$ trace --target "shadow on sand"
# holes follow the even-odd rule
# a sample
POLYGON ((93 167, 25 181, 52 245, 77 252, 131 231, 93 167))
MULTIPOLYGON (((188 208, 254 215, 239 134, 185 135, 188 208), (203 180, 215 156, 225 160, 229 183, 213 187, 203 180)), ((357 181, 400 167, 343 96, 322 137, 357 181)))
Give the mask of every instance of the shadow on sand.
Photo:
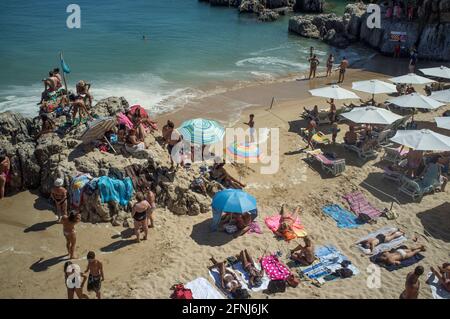
POLYGON ((210 226, 213 219, 208 219, 204 221, 193 226, 191 237, 198 245, 215 247, 224 245, 234 239, 233 236, 221 231, 217 231, 215 232, 211 231, 210 226))
POLYGON ((136 240, 132 239, 126 239, 124 240, 119 240, 112 243, 104 247, 100 248, 100 251, 105 252, 113 252, 120 249, 125 247, 136 243, 136 240))
POLYGON ((66 254, 67 255, 63 255, 45 260, 41 258, 36 262, 31 265, 29 268, 35 272, 40 272, 45 271, 49 268, 58 264, 65 261, 69 261, 68 255, 66 254))
POLYGON ((420 220, 427 233, 436 239, 442 240, 446 242, 450 242, 450 203, 446 202, 434 208, 417 214, 417 216, 420 220))
POLYGON ((43 231, 52 226, 57 224, 57 222, 55 219, 54 221, 50 221, 40 222, 33 225, 25 229, 24 228, 24 233, 32 232, 36 232, 43 231))

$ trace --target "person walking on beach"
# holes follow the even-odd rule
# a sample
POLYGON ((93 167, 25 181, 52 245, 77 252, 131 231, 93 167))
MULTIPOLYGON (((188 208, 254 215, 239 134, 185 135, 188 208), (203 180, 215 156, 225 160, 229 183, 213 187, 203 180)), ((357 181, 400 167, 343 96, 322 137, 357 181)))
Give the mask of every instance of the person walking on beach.
POLYGON ((150 203, 146 200, 144 195, 141 191, 136 194, 136 198, 137 202, 134 205, 132 209, 132 216, 134 220, 134 230, 136 237, 136 242, 138 243, 141 241, 140 236, 140 230, 142 227, 144 234, 143 240, 147 240, 148 232, 148 225, 147 221, 148 219, 149 211, 151 207, 150 203))
POLYGON ((76 259, 75 255, 76 241, 76 236, 75 225, 81 221, 81 215, 74 211, 72 211, 68 216, 66 215, 62 216, 61 221, 61 223, 63 227, 63 233, 66 239, 66 246, 68 253, 70 259, 76 259))
POLYGON ((343 58, 338 68, 339 72, 339 78, 338 83, 343 83, 345 77, 345 73, 347 68, 349 64, 348 59, 347 61, 346 57, 343 57, 343 58))
POLYGON ((62 217, 63 216, 67 215, 67 191, 64 187, 64 180, 60 178, 57 178, 54 183, 54 187, 52 188, 50 197, 54 202, 56 207, 56 211, 58 216, 58 222, 60 222, 62 217))
POLYGON ((86 280, 86 276, 82 273, 79 265, 75 264, 74 265, 71 261, 67 261, 64 265, 65 285, 67 287, 67 291, 68 299, 74 299, 75 293, 79 299, 89 299, 87 295, 82 292, 84 284, 86 280))
POLYGON ((330 110, 328 115, 329 117, 330 122, 332 123, 336 122, 337 109, 333 98, 331 98, 329 102, 328 100, 326 101, 330 106, 330 110))
POLYGON ((95 258, 95 254, 93 251, 89 251, 87 255, 88 264, 86 269, 84 273, 85 274, 89 273, 88 280, 87 288, 88 292, 95 291, 97 299, 101 299, 101 282, 104 281, 104 277, 103 266, 101 262, 95 258))
POLYGON ((420 284, 419 278, 421 277, 424 272, 424 268, 421 266, 417 266, 414 270, 414 271, 409 273, 406 278, 405 286, 405 290, 401 293, 400 298, 401 299, 418 299, 420 284))
POLYGON ((314 56, 308 60, 310 63, 310 68, 309 79, 311 79, 311 75, 314 79, 316 77, 316 73, 317 67, 320 63, 316 55, 312 55, 314 56))
POLYGON ((0 200, 4 197, 5 193, 6 185, 9 180, 10 176, 10 170, 11 166, 10 159, 3 150, 0 153, 0 200))
POLYGON ((249 116, 249 120, 246 124, 245 122, 244 124, 249 126, 250 139, 251 140, 249 141, 253 143, 255 140, 255 130, 254 126, 255 126, 254 118, 254 114, 250 114, 249 116))
POLYGON ((331 76, 333 64, 334 64, 334 58, 333 54, 330 53, 327 60, 326 65, 327 70, 326 73, 326 77, 331 76))

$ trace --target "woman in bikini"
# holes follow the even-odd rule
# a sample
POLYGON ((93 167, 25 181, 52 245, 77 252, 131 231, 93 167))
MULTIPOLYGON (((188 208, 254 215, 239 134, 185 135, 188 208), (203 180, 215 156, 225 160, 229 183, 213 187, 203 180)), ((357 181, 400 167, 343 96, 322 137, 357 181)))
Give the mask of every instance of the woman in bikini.
POLYGON ((62 217, 63 216, 67 215, 67 190, 63 187, 64 181, 63 179, 59 178, 57 179, 56 179, 54 183, 54 187, 52 188, 50 198, 55 202, 56 210, 58 217, 58 222, 60 222, 62 217))
POLYGON ((0 154, 0 199, 4 198, 5 193, 6 185, 10 178, 10 171, 11 165, 9 157, 4 154, 0 154))
POLYGON ((258 270, 255 263, 250 255, 247 250, 246 248, 245 250, 241 251, 237 258, 242 264, 249 277, 249 282, 251 287, 260 287, 262 283, 262 278, 264 275, 264 270, 261 266, 261 270, 258 270))
POLYGON ((298 207, 297 206, 293 213, 291 213, 286 209, 284 203, 281 208, 280 215, 280 223, 278 228, 274 233, 278 236, 283 238, 288 241, 297 237, 293 229, 293 226, 296 220, 298 212, 299 212, 300 208, 298 207))
POLYGON ((61 218, 61 223, 63 227, 63 233, 66 239, 66 246, 68 253, 70 259, 76 259, 75 254, 76 240, 76 236, 75 225, 81 221, 81 215, 73 211, 68 215, 69 216, 65 215, 61 218))
POLYGON ((210 269, 214 268, 218 269, 221 280, 221 287, 226 291, 232 294, 233 295, 238 289, 242 289, 242 286, 238 279, 237 275, 233 272, 227 269, 225 266, 224 262, 220 262, 220 263, 215 260, 214 257, 209 258, 213 264, 214 265, 210 267, 210 269))
POLYGON ((141 191, 136 194, 136 198, 137 202, 134 205, 132 211, 132 216, 134 220, 134 231, 136 236, 136 240, 139 244, 140 240, 140 229, 142 228, 144 232, 143 240, 147 240, 148 230, 148 225, 147 220, 148 213, 151 207, 150 203, 146 200, 144 195, 141 191))

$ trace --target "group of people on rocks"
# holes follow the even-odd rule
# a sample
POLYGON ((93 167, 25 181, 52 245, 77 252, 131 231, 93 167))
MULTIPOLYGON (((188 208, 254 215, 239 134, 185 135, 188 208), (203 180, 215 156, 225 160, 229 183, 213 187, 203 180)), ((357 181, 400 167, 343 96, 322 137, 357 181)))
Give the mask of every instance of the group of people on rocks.
MULTIPOLYGON (((308 79, 315 78, 316 76, 317 67, 319 66, 320 62, 317 56, 314 52, 314 47, 310 47, 310 56, 308 60, 310 64, 310 70, 308 79)), ((338 67, 334 70, 339 72, 338 83, 342 83, 345 77, 345 73, 349 65, 349 63, 345 56, 344 56, 341 61, 338 67)), ((334 57, 332 53, 330 53, 326 61, 326 77, 331 76, 332 74, 334 62, 334 57)))

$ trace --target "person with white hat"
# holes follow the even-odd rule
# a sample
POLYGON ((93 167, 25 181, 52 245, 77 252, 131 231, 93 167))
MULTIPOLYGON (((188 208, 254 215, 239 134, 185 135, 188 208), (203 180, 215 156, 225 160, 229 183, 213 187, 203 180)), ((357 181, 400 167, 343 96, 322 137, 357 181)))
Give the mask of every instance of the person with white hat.
POLYGON ((67 191, 64 187, 64 180, 61 178, 57 178, 54 183, 54 187, 52 188, 50 198, 55 202, 56 210, 58 217, 58 222, 60 222, 62 217, 67 215, 67 191))

